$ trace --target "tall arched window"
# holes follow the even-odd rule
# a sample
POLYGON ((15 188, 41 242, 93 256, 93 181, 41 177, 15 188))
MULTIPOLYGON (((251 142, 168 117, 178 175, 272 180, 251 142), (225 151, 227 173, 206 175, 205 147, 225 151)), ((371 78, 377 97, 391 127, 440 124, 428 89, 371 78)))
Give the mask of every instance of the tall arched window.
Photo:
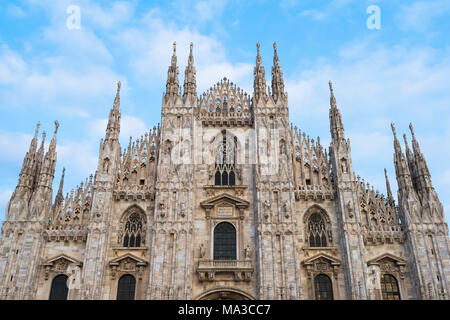
POLYGON ((381 288, 383 300, 400 300, 400 295, 398 283, 395 277, 389 274, 383 274, 381 278, 381 288))
POLYGON ((222 133, 222 142, 217 148, 215 158, 215 185, 227 186, 231 186, 235 185, 235 156, 236 142, 226 136, 226 132, 225 129, 222 133))
POLYGON ((333 300, 333 297, 332 284, 331 280, 327 275, 323 274, 318 274, 314 279, 315 296, 316 300, 333 300))
POLYGON ((222 222, 215 227, 214 232, 214 260, 236 260, 236 230, 234 226, 230 223, 226 222, 222 222))
POLYGON ((117 296, 117 300, 134 300, 135 298, 135 292, 136 282, 135 278, 131 275, 128 274, 121 277, 118 282, 117 296))
POLYGON ((54 278, 52 282, 49 300, 67 300, 68 292, 67 282, 68 278, 66 275, 59 275, 54 278))
POLYGON ((144 227, 145 223, 144 219, 145 217, 137 208, 132 208, 133 212, 129 215, 124 225, 123 244, 124 247, 140 247, 145 240, 144 227))
POLYGON ((312 213, 308 221, 309 247, 326 247, 327 245, 326 225, 324 220, 322 216, 318 213, 312 213))

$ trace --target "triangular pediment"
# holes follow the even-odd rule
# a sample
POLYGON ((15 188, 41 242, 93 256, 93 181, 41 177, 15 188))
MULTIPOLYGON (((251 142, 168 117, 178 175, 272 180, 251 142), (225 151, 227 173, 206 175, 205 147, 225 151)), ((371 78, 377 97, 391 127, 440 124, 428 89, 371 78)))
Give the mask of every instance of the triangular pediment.
POLYGON ((43 265, 52 265, 57 261, 61 260, 62 259, 67 261, 68 263, 73 264, 78 266, 82 266, 83 263, 80 261, 74 258, 68 256, 64 254, 60 254, 46 261, 43 265))
POLYGON ((127 253, 110 261, 109 264, 110 265, 119 265, 121 261, 128 259, 134 260, 137 265, 147 265, 147 261, 134 255, 130 253, 127 253))
POLYGON ((392 260, 398 265, 405 265, 407 261, 402 258, 389 253, 386 253, 381 255, 376 257, 377 258, 372 259, 367 262, 368 265, 379 264, 380 261, 387 258, 392 260))
POLYGON ((341 263, 342 262, 338 259, 330 255, 323 253, 319 253, 307 259, 302 262, 305 265, 310 265, 314 264, 317 260, 323 259, 329 261, 330 264, 333 265, 340 265, 341 263))
POLYGON ((235 206, 239 208, 246 208, 248 207, 250 203, 248 201, 226 193, 221 194, 206 200, 200 203, 201 207, 206 208, 206 209, 214 207, 216 204, 221 203, 227 203, 235 206))

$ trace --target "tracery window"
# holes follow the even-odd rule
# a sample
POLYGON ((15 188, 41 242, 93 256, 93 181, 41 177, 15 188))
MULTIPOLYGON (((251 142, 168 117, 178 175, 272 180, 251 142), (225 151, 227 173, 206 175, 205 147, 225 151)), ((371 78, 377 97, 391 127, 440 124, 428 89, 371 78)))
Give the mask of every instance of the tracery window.
POLYGON ((217 148, 215 158, 215 185, 228 186, 233 186, 236 184, 235 165, 235 149, 236 143, 226 136, 226 132, 222 131, 222 142, 217 148))
POLYGON ((318 274, 314 279, 315 296, 316 300, 333 300, 333 297, 332 284, 331 280, 327 275, 323 274, 318 274))
POLYGON ((381 288, 383 300, 400 300, 400 295, 398 283, 396 279, 393 275, 389 274, 383 274, 381 278, 381 288))
POLYGON ((128 274, 121 277, 118 282, 117 296, 117 300, 134 300, 135 298, 135 292, 136 282, 135 278, 131 275, 128 274))
POLYGON ((59 275, 54 278, 52 282, 49 300, 67 300, 68 292, 67 282, 68 278, 66 275, 59 275))
POLYGON ((326 247, 327 245, 326 225, 324 220, 322 216, 318 213, 313 213, 309 218, 308 222, 309 244, 310 247, 326 247))
POLYGON ((234 226, 230 223, 226 222, 222 222, 217 225, 214 230, 214 260, 236 260, 236 230, 234 226))
POLYGON ((139 212, 135 211, 130 214, 127 219, 124 226, 123 243, 123 247, 140 247, 143 239, 145 237, 144 232, 144 220, 143 222, 144 216, 139 212))

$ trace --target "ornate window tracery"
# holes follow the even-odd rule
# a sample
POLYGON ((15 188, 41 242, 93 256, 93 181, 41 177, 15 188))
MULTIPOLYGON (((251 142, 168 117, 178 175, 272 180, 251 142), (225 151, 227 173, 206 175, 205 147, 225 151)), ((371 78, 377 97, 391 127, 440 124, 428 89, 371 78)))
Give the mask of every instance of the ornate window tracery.
POLYGON ((118 282, 117 296, 117 300, 134 300, 135 298, 135 292, 136 282, 135 278, 131 275, 130 274, 126 274, 121 277, 118 282))
POLYGON ((124 225, 123 236, 123 247, 140 247, 145 241, 145 216, 141 212, 136 209, 138 208, 133 208, 131 213, 128 216, 124 225))
POLYGON ((214 232, 214 260, 236 260, 236 230, 234 226, 230 223, 226 222, 221 222, 215 227, 214 232))
POLYGON ((236 184, 235 159, 236 143, 226 136, 226 132, 224 130, 222 133, 222 143, 218 146, 216 150, 215 161, 215 185, 226 186, 233 186, 236 184))
POLYGON ((400 295, 399 288, 397 280, 393 275, 389 274, 383 274, 381 277, 381 288, 383 300, 400 300, 400 295))
POLYGON ((52 282, 49 300, 67 300, 68 293, 68 289, 67 284, 68 276, 62 274, 55 277, 52 282))
POLYGON ((333 300, 333 297, 332 284, 331 280, 327 275, 323 274, 318 274, 314 279, 315 296, 316 300, 333 300))
POLYGON ((312 213, 308 220, 308 224, 309 246, 312 247, 326 247, 328 243, 327 239, 326 228, 325 220, 323 218, 320 214, 315 212, 316 213, 312 213))

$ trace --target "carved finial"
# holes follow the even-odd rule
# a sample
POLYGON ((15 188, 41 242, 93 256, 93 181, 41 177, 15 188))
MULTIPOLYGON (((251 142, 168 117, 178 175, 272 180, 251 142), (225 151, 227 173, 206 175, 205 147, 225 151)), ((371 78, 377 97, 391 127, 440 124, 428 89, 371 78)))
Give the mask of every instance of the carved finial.
POLYGON ((173 47, 173 53, 175 56, 176 52, 176 43, 174 40, 173 47))
POLYGON ((406 134, 403 134, 404 142, 406 146, 407 148, 408 146, 407 138, 406 134))
POLYGON ((273 60, 274 62, 274 66, 277 67, 279 62, 279 59, 277 55, 277 50, 276 43, 275 41, 273 45, 274 51, 274 56, 273 60))
POLYGON ((54 134, 56 135, 57 132, 59 127, 59 123, 56 119, 55 121, 55 129, 54 134))
POLYGON ((40 122, 38 122, 36 126, 35 135, 36 139, 39 131, 40 126, 40 122))
POLYGON ((333 95, 333 89, 332 82, 330 79, 329 84, 330 91, 333 95))
POLYGON ((394 123, 391 123, 391 128, 394 135, 395 138, 396 136, 396 131, 394 123))
POLYGON ((409 126, 413 139, 415 139, 414 129, 412 123, 410 123, 409 126))
POLYGON ((257 65, 261 65, 260 49, 260 45, 258 41, 257 46, 257 57, 256 59, 257 65))

